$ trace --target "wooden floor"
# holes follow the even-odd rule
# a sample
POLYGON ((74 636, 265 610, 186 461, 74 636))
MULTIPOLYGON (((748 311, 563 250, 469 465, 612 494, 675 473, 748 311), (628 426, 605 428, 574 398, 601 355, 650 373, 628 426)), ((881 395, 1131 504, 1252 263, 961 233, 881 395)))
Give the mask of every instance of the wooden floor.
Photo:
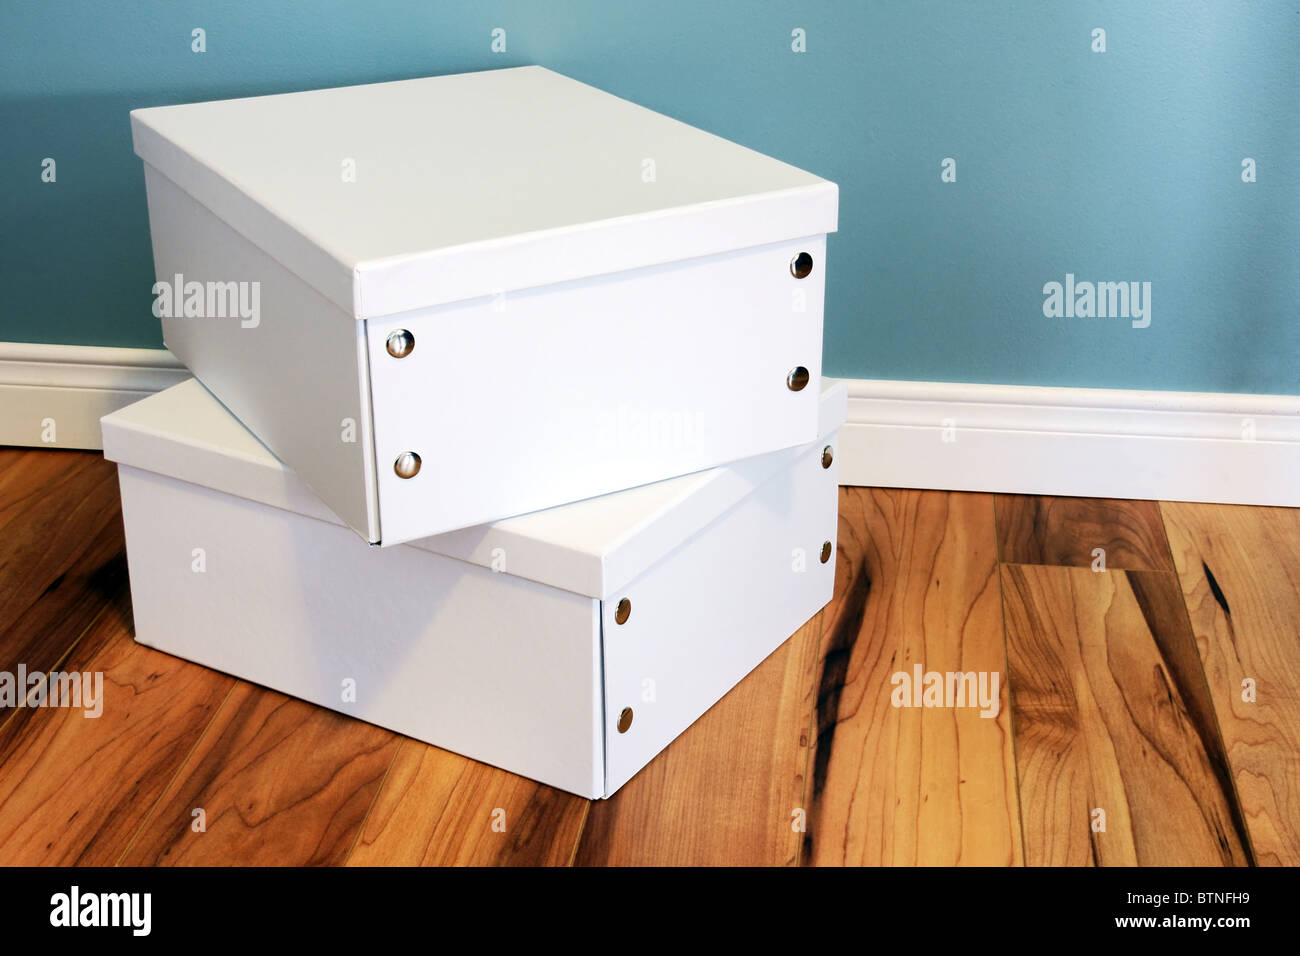
POLYGON ((836 599, 610 800, 592 803, 134 644, 115 470, 96 454, 0 448, 0 671, 103 671, 107 702, 98 720, 71 709, 0 709, 0 864, 465 864, 1300 865, 1300 510, 868 489, 842 490, 836 599), (895 680, 921 672, 975 672, 997 680, 997 713, 982 717, 978 707, 916 706, 895 680))

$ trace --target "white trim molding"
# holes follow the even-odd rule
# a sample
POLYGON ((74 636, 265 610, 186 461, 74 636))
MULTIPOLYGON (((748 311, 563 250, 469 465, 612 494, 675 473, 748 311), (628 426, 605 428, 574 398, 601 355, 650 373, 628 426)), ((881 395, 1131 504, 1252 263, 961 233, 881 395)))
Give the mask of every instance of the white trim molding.
POLYGON ((1300 506, 1300 396, 1150 391, 845 379, 849 389, 848 418, 840 439, 841 484, 852 485, 1291 506, 1300 506))
POLYGON ((166 349, 151 349, 12 343, 0 343, 0 445, 87 449, 102 449, 99 419, 104 415, 190 377, 189 373, 166 349))

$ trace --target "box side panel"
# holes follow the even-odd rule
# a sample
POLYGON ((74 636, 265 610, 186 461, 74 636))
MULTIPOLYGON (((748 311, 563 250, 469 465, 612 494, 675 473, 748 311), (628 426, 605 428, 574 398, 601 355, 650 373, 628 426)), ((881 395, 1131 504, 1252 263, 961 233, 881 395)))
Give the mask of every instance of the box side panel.
POLYGON ((138 642, 587 797, 601 795, 598 606, 594 600, 411 548, 371 549, 347 529, 126 466, 119 467, 138 642))
POLYGON ((825 247, 824 235, 732 253, 368 321, 378 489, 385 545, 601 495, 815 440, 818 431, 825 247), (401 360, 386 353, 385 338, 399 328, 415 334, 415 349, 401 360), (408 450, 420 455, 425 466, 415 478, 400 479, 391 465, 408 450), (802 280, 793 276, 790 261, 804 250, 813 257, 814 270, 802 280), (800 365, 809 371, 808 384, 797 392, 786 386, 789 372, 800 365))
POLYGON ((235 231, 148 164, 145 169, 157 281, 173 286, 173 306, 181 316, 190 297, 184 285, 201 282, 201 316, 162 318, 165 344, 274 454, 293 469, 347 524, 372 542, 379 541, 377 502, 374 494, 373 449, 362 338, 364 327, 235 231), (222 284, 221 294, 208 295, 209 283, 222 284), (180 295, 175 295, 176 275, 182 276, 180 295), (241 308, 230 308, 232 299, 238 299, 241 308))
MULTIPOLYGON (((603 604, 607 797, 620 787, 828 602, 833 592, 838 505, 837 469, 822 466, 822 447, 816 447, 662 560, 603 604), (616 622, 616 607, 623 596, 631 602, 631 613, 623 625, 616 622), (622 733, 618 729, 624 708, 632 708, 631 725, 622 733), (830 542, 830 556, 825 564, 820 559, 824 542, 830 542)), ((834 449, 838 435, 827 441, 834 449)))

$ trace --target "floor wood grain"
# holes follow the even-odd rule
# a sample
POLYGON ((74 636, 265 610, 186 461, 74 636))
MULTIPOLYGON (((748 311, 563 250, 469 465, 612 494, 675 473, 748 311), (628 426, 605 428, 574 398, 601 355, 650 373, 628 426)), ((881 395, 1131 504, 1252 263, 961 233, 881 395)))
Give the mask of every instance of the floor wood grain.
POLYGON ((866 865, 1015 865, 1022 856, 1000 611, 992 501, 990 495, 845 488, 841 496, 836 598, 823 613, 823 635, 804 863, 866 865), (894 707, 895 674, 912 674, 916 665, 924 672, 980 672, 998 679, 997 716, 981 717, 979 707, 894 707))
POLYGON ((1105 569, 1173 570, 1157 502, 1086 498, 999 494, 995 496, 999 560, 1006 563, 1053 565, 1105 569))
POLYGON ((347 861, 349 866, 398 865, 568 865, 573 857, 588 809, 587 800, 414 740, 404 739, 381 792, 347 861))
POLYGON ((81 863, 537 865, 754 864, 1300 864, 1300 510, 874 489, 842 489, 836 591, 829 605, 608 801, 585 800, 134 644, 115 471, 96 453, 0 448, 0 684, 18 668, 103 673, 104 704, 99 718, 75 708, 0 706, 0 865, 81 863), (918 666, 923 674, 999 676, 996 717, 946 699, 908 708, 900 690, 918 666), (1097 807, 1106 810, 1106 832, 1091 829, 1097 807))
POLYGON ((84 639, 88 648, 102 643, 102 649, 83 666, 103 674, 103 713, 96 719, 75 708, 43 709, 32 713, 19 733, 7 734, 0 758, 0 844, 4 865, 113 865, 234 684, 234 679, 137 645, 114 614, 103 614, 96 620, 93 630, 106 629, 108 634, 88 634, 84 639))
POLYGON ((0 449, 0 606, 0 670, 14 672, 20 663, 29 671, 50 671, 101 612, 105 604, 122 600, 126 587, 126 560, 115 466, 96 455, 70 451, 0 449))
POLYGON ((237 684, 120 860, 123 865, 213 865, 236 859, 247 865, 323 865, 343 863, 350 851, 402 739, 391 732, 242 681, 237 684), (194 811, 202 811, 202 827, 194 811))
POLYGON ((658 758, 607 800, 593 803, 575 862, 581 865, 789 865, 796 864, 806 826, 805 781, 821 633, 821 615, 815 616, 665 750, 658 758))
POLYGON ((1212 715, 1202 674, 1185 667, 1195 644, 1182 616, 1148 616, 1149 611, 1177 605, 1175 576, 1158 572, 1096 572, 1083 568, 1006 565, 1002 570, 1012 708, 1026 859, 1030 865, 1237 865, 1249 863, 1248 847, 1215 726, 1203 723, 1212 715))
POLYGON ((1162 507, 1185 602, 1257 861, 1262 865, 1300 866, 1300 510, 1164 503, 1162 507))

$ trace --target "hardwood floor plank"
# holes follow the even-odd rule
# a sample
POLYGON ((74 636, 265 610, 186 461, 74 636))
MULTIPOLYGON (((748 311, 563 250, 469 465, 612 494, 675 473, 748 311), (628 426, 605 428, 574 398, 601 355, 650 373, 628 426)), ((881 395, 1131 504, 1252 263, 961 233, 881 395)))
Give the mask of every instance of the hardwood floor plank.
POLYGON ((397 734, 240 680, 120 861, 125 865, 325 865, 344 862, 402 740, 397 734), (196 830, 195 810, 203 812, 203 830, 196 830))
POLYGON ((815 742, 807 803, 809 814, 802 863, 821 865, 1015 865, 1022 855, 1000 610, 992 500, 989 495, 853 488, 841 490, 836 598, 824 612, 815 742), (997 716, 981 717, 978 707, 894 707, 895 673, 913 674, 916 664, 924 671, 998 674, 997 716))
POLYGON ((1261 865, 1300 866, 1300 510, 1200 504, 1161 503, 1184 598, 1257 862, 1261 865), (1254 680, 1255 701, 1243 700, 1243 680, 1254 680))
POLYGON ((103 672, 102 716, 86 717, 81 709, 31 709, 4 727, 0 742, 0 865, 112 865, 186 757, 233 684, 233 679, 135 644, 116 612, 101 614, 77 647, 101 649, 82 666, 75 649, 64 667, 103 672))
POLYGON ((126 586, 125 547, 115 466, 96 453, 46 450, 0 449, 0 582, 0 670, 14 672, 20 663, 29 671, 49 671, 93 621, 106 601, 122 607, 126 586))
POLYGON ((585 799, 411 739, 404 739, 347 864, 353 866, 569 865, 577 844, 589 802, 585 799))
POLYGON ((1203 677, 1191 660, 1195 644, 1179 606, 1176 576, 1161 572, 1094 572, 1086 568, 1004 565, 1002 571, 1011 695, 1026 861, 1032 865, 1245 865, 1251 859, 1203 677), (1093 830, 1095 808, 1104 811, 1104 833, 1093 830))
POLYGON ((1100 570, 1173 570, 1160 514, 1158 502, 1049 496, 1000 494, 995 496, 999 561, 1006 563, 1067 566, 1091 568, 1100 557, 1105 561, 1100 570), (1104 555, 1095 555, 1095 549, 1102 549, 1104 555))
POLYGON ((806 815, 805 780, 822 620, 818 613, 609 800, 593 802, 575 862, 580 865, 791 865, 797 862, 806 815))
POLYGON ((843 488, 835 600, 610 800, 593 803, 134 644, 115 468, 96 453, 0 448, 0 671, 101 671, 105 697, 102 717, 85 717, 80 709, 26 707, 0 710, 0 865, 150 863, 541 864, 1233 864, 1300 865, 1300 510, 843 488), (924 670, 1000 673, 998 716, 982 719, 977 708, 895 707, 893 676, 924 670), (1090 831, 1090 810, 1107 810, 1105 834, 1090 831), (1096 547, 1105 548, 1107 572, 1091 572, 1096 547), (193 831, 193 808, 204 808, 206 831, 193 831), (1246 678, 1255 681, 1256 701, 1241 698, 1246 678))
MULTIPOLYGON (((87 671, 89 663, 122 632, 130 633, 132 624, 129 593, 123 580, 121 590, 110 602, 105 604, 83 633, 76 638, 63 656, 48 666, 39 685, 44 693, 48 695, 52 671, 62 674, 87 671)), ((39 722, 46 711, 41 708, 27 706, 0 709, 0 774, 4 771, 3 760, 13 749, 17 741, 28 732, 33 722, 39 722)))

